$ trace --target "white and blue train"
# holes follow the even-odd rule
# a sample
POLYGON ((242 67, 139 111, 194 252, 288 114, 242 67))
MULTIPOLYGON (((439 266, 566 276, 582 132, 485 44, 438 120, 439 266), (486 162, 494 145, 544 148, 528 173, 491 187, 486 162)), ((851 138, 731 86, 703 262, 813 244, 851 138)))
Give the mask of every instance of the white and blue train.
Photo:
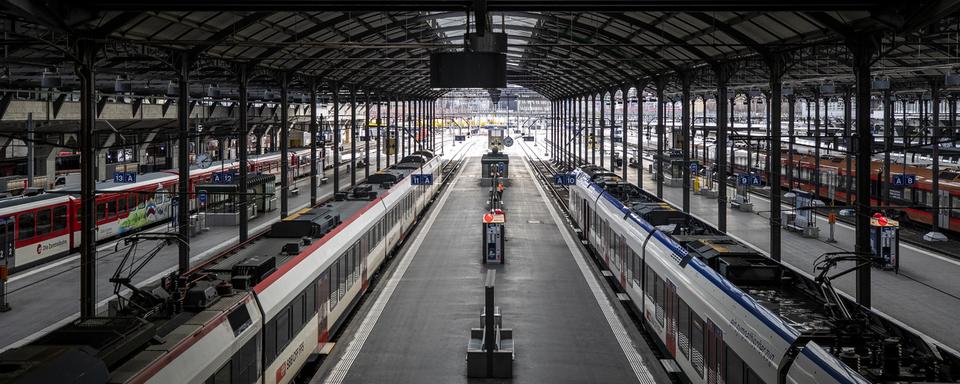
POLYGON ((830 383, 909 382, 926 381, 949 382, 957 380, 958 358, 951 352, 838 295, 841 306, 852 308, 846 317, 835 315, 837 303, 829 301, 820 283, 765 256, 601 168, 587 165, 574 171, 577 183, 569 189, 569 212, 597 257, 630 297, 644 324, 691 382, 712 384, 767 383, 830 383))

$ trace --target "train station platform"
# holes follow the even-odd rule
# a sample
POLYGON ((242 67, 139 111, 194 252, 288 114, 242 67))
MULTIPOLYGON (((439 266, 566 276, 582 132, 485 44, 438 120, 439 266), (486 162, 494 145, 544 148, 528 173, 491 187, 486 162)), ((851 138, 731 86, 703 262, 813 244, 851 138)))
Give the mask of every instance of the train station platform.
MULTIPOLYGON (((79 304, 77 294, 79 283, 79 255, 72 254, 11 276, 7 286, 8 300, 13 310, 0 314, 0 328, 5 329, 0 335, 0 351, 24 344, 79 317, 79 304)), ((194 264, 224 251, 238 242, 238 226, 215 226, 191 238, 191 263, 194 264)), ((118 241, 109 241, 98 247, 97 284, 98 311, 106 310, 108 302, 114 298, 113 285, 108 280, 124 257, 125 247, 121 244, 118 252, 115 247, 118 241)), ((178 247, 174 244, 168 244, 135 277, 133 284, 138 285, 155 280, 177 269, 178 247)), ((300 194, 289 196, 289 211, 294 212, 307 206, 310 199, 309 178, 300 178, 290 185, 300 188, 300 194)), ((279 208, 249 221, 249 230, 251 235, 265 229, 279 218, 279 208)), ((332 183, 318 185, 318 201, 333 195, 332 183)), ((144 242, 137 251, 137 258, 145 255, 158 242, 144 242)), ((166 223, 147 231, 160 232, 169 230, 166 223)), ((346 165, 341 170, 341 176, 349 177, 346 165)), ((341 188, 349 187, 349 178, 341 184, 341 188)), ((363 178, 362 169, 358 169, 358 178, 363 178)), ((333 170, 327 170, 326 174, 331 175, 333 170)))
MULTIPOLYGON (((901 241, 899 274, 874 268, 871 274, 873 308, 906 327, 928 336, 954 350, 960 350, 960 333, 954 332, 956 319, 960 318, 960 282, 956 278, 960 273, 960 260, 909 244, 901 241)), ((797 233, 781 229, 782 261, 810 275, 818 273, 813 270, 814 261, 825 252, 854 251, 854 227, 838 221, 835 228, 836 243, 826 243, 829 228, 826 216, 817 216, 817 224, 820 229, 820 238, 806 238, 797 233)), ((742 212, 727 206, 727 222, 728 234, 768 254, 770 250, 770 201, 753 193, 751 197, 753 212, 742 212)), ((717 199, 690 192, 691 213, 706 222, 716 226, 718 214, 717 199)), ((855 296, 855 274, 850 274, 835 281, 834 285, 850 297, 855 296)), ((682 205, 682 189, 664 184, 663 199, 678 207, 682 205)), ((643 189, 656 194, 656 183, 647 171, 654 160, 644 157, 643 189)), ((628 168, 628 181, 635 184, 637 179, 637 168, 628 168)), ((783 204, 782 211, 794 210, 792 206, 783 204)), ((728 199, 735 195, 732 185, 728 191, 728 199)), ((631 136, 630 141, 635 143, 636 137, 631 136)), ((621 174, 622 170, 618 168, 615 173, 621 174)), ((536 153, 543 155, 542 149, 536 153)))
POLYGON ((503 197, 507 220, 506 264, 484 265, 481 261, 481 224, 489 189, 481 180, 480 151, 475 151, 453 183, 439 198, 368 297, 321 366, 311 383, 458 383, 479 381, 467 378, 466 350, 470 328, 479 327, 484 299, 484 278, 488 269, 496 270, 496 305, 501 308, 503 328, 512 328, 516 342, 513 383, 594 383, 665 382, 668 378, 642 337, 569 228, 561 224, 559 215, 537 183, 525 162, 519 161, 522 151, 508 151, 513 160, 510 185, 503 197))

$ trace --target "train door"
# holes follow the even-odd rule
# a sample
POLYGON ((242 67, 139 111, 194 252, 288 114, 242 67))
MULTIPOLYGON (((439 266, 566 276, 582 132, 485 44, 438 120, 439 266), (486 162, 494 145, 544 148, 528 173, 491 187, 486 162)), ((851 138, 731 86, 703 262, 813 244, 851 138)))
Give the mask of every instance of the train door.
POLYGON ((939 207, 941 207, 940 211, 935 213, 936 215, 937 221, 939 228, 945 229, 949 229, 950 215, 951 209, 950 202, 950 198, 949 191, 940 190, 938 198, 939 198, 939 207))
POLYGON ((361 271, 361 289, 365 291, 368 286, 367 259, 370 249, 370 245, 369 236, 370 232, 366 232, 368 233, 362 237, 360 244, 358 248, 361 271))
POLYGON ((831 201, 835 201, 837 198, 837 188, 839 181, 839 176, 836 168, 825 168, 824 172, 825 180, 827 187, 827 196, 831 201))
POLYGON ((723 353, 725 349, 725 345, 723 341, 723 332, 713 322, 708 319, 707 324, 706 354, 707 376, 707 384, 724 384, 724 369, 725 363, 723 353))
POLYGON ((619 249, 617 250, 619 253, 618 257, 619 261, 620 279, 620 283, 621 287, 625 288, 627 287, 626 282, 627 260, 627 254, 626 250, 627 248, 626 241, 626 237, 619 237, 619 249))
POLYGON ((330 337, 327 323, 328 307, 330 292, 329 269, 321 274, 318 280, 317 289, 317 297, 319 320, 319 338, 318 342, 321 344, 326 343, 330 337))
POLYGON ((678 297, 676 294, 676 286, 668 280, 665 280, 664 285, 665 288, 664 303, 666 317, 665 321, 666 329, 666 346, 672 357, 676 357, 676 336, 677 328, 676 324, 678 301, 678 297))
POLYGON ((590 219, 591 213, 590 215, 588 200, 582 198, 581 203, 582 208, 581 211, 581 215, 582 217, 580 221, 582 225, 581 226, 581 230, 582 238, 589 241, 590 219))

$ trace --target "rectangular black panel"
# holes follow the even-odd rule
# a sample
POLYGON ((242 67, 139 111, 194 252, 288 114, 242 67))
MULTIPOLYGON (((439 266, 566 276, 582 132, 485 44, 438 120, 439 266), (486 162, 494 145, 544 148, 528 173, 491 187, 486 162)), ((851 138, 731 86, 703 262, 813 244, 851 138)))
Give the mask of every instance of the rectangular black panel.
POLYGON ((506 58, 504 54, 484 52, 440 52, 431 54, 431 88, 506 88, 506 58))

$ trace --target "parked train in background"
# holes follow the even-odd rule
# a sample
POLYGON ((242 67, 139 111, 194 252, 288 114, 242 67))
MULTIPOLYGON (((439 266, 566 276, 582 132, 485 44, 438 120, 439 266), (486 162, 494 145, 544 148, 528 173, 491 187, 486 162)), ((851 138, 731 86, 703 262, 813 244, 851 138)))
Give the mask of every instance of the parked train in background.
MULTIPOLYGON (((814 154, 794 150, 792 171, 795 185, 789 185, 788 169, 790 158, 789 149, 783 149, 781 156, 782 170, 781 187, 789 190, 794 188, 816 193, 828 203, 832 201, 838 204, 845 204, 849 192, 851 202, 856 201, 856 193, 847 190, 847 165, 846 156, 841 154, 820 154, 820 189, 816 189, 816 158, 814 154)), ((902 224, 921 224, 929 228, 935 218, 932 212, 933 194, 933 173, 931 167, 900 163, 891 163, 891 174, 916 175, 916 183, 911 186, 890 186, 890 200, 883 204, 889 215, 899 219, 902 224)), ((942 230, 960 235, 960 169, 950 166, 940 168, 939 183, 942 230)), ((734 157, 733 174, 747 172, 760 174, 765 185, 770 180, 765 152, 753 151, 749 169, 746 149, 739 148, 728 148, 728 154, 733 150, 734 157)), ((882 207, 877 197, 881 195, 881 186, 879 182, 884 163, 875 159, 871 164, 871 206, 882 207)), ((701 142, 697 142, 691 155, 691 159, 702 161, 703 147, 701 142)), ((715 158, 715 143, 707 142, 708 165, 712 165, 715 158)), ((850 164, 851 188, 855 188, 855 164, 850 164)))
MULTIPOLYGON (((11 231, 14 235, 14 256, 7 261, 10 270, 16 272, 70 253, 80 247, 80 225, 79 218, 80 206, 76 185, 63 187, 33 196, 19 196, 0 200, 0 220, 9 218, 13 220, 11 231)), ((96 208, 97 242, 110 239, 171 219, 174 198, 178 192, 178 172, 174 170, 158 172, 138 175, 135 183, 100 182, 96 184, 97 194, 96 208)), ((213 162, 207 167, 194 166, 190 171, 189 190, 193 191, 194 185, 210 183, 215 172, 236 172, 239 166, 237 161, 213 162)), ((275 175, 279 181, 280 166, 279 153, 252 156, 249 161, 249 171, 275 175)), ((291 177, 308 176, 310 171, 309 149, 290 150, 290 164, 294 171, 291 177)), ((195 197, 190 198, 191 211, 198 207, 195 197)))

